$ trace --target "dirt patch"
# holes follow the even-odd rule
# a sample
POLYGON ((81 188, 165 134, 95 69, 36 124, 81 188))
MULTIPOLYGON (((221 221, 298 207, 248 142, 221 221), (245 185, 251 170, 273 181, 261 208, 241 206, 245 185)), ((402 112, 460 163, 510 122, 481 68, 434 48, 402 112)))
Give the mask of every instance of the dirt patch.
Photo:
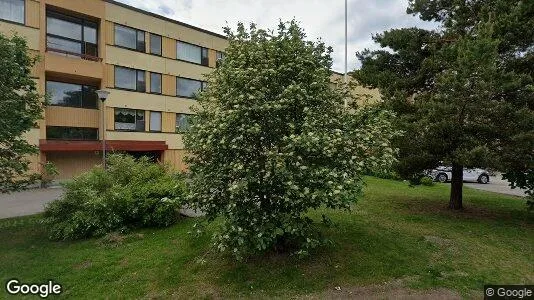
POLYGON ((462 299, 460 294, 453 290, 442 288, 427 290, 416 290, 404 287, 404 282, 409 281, 409 279, 401 279, 379 285, 375 285, 355 287, 345 287, 339 286, 318 294, 304 296, 300 299, 422 299, 462 299))
POLYGON ((125 236, 119 233, 109 233, 98 241, 98 244, 101 246, 111 247, 112 248, 117 247, 123 244, 126 238, 125 236))
POLYGON ((425 240, 435 246, 441 248, 450 246, 452 243, 452 241, 448 239, 442 238, 438 236, 424 236, 425 240))
POLYGON ((92 262, 88 260, 86 261, 85 261, 74 266, 73 268, 76 270, 81 270, 90 268, 92 266, 92 262))

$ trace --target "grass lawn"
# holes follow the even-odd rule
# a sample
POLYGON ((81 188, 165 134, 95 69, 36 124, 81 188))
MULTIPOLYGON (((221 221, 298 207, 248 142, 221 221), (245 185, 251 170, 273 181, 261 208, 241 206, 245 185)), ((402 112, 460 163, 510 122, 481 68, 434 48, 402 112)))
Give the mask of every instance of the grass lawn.
MULTIPOLYGON (((142 230, 123 236, 74 242, 52 242, 47 240, 44 228, 40 225, 38 216, 0 220, 0 279, 3 284, 10 278, 17 278, 24 282, 45 282, 50 279, 62 284, 65 290, 64 296, 79 298, 178 298, 293 297, 304 296, 315 298, 372 295, 378 293, 385 297, 422 293, 427 296, 439 295, 481 298, 483 284, 534 284, 534 213, 528 213, 523 199, 469 189, 465 189, 464 202, 466 209, 460 213, 446 210, 448 198, 448 185, 410 188, 406 183, 369 178, 365 197, 358 202, 353 212, 329 212, 335 223, 334 227, 321 229, 335 242, 333 246, 320 249, 309 258, 301 259, 291 256, 274 254, 240 263, 210 250, 210 234, 198 237, 188 234, 196 220, 185 219, 171 228, 160 230, 142 230)), ((2 285, 0 299, 7 296, 2 285)))

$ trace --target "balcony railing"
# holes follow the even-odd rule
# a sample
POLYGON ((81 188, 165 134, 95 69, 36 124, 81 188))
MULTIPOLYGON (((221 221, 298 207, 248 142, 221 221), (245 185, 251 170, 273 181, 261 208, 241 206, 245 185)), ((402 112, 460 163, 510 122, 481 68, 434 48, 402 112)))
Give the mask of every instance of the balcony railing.
POLYGON ((47 52, 51 52, 61 54, 67 57, 72 56, 78 57, 82 59, 97 62, 101 62, 102 60, 102 58, 93 56, 92 55, 76 53, 54 48, 48 47, 46 48, 47 52))

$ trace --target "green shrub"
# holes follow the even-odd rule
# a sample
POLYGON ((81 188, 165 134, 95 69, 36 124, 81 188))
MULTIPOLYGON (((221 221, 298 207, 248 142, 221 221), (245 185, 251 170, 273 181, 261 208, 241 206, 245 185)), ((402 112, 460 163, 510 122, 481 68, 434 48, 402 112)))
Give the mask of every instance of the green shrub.
POLYGON ((108 157, 108 170, 97 167, 65 184, 66 190, 63 197, 48 204, 45 210, 45 222, 49 228, 50 238, 58 240, 84 238, 104 235, 111 232, 128 230, 141 227, 165 227, 174 223, 179 215, 178 210, 181 205, 185 192, 183 180, 171 175, 166 167, 160 164, 152 163, 146 158, 136 160, 130 156, 113 154, 108 157))
POLYGON ((420 184, 424 186, 431 186, 435 185, 435 183, 433 179, 429 177, 425 176, 420 179, 420 184))
POLYGON ((402 180, 401 176, 396 172, 388 169, 384 169, 386 170, 374 171, 372 171, 367 174, 367 175, 383 179, 394 180, 402 180))

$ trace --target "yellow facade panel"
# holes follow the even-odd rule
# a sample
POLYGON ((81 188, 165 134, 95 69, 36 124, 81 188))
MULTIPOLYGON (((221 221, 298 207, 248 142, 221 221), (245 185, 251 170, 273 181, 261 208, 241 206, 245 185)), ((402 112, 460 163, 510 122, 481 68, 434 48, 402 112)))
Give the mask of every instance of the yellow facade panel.
POLYGON ((32 27, 35 28, 39 28, 40 22, 40 3, 36 1, 32 0, 26 0, 25 3, 26 7, 25 8, 25 19, 26 26, 32 27))
POLYGON ((106 20, 146 31, 176 40, 180 40, 198 45, 204 47, 222 51, 227 47, 228 42, 225 38, 168 21, 164 20, 110 3, 106 3, 106 20))
POLYGON ((216 51, 212 49, 209 49, 208 55, 209 63, 209 67, 214 68, 216 67, 216 51))
POLYGON ((163 162, 168 165, 174 170, 177 171, 185 171, 187 170, 187 166, 184 161, 184 159, 187 154, 185 150, 166 150, 163 154, 163 162))
POLYGON ((106 105, 106 130, 113 130, 115 129, 114 124, 114 108, 112 107, 107 107, 106 105))
POLYGON ((186 98, 172 97, 168 97, 166 100, 166 108, 168 112, 174 112, 181 113, 192 114, 192 110, 191 109, 193 106, 198 104, 196 100, 186 98))
POLYGON ((112 22, 106 21, 105 24, 105 43, 108 45, 114 45, 114 25, 112 22))
POLYGON ((99 128, 100 110, 92 109, 73 108, 69 107, 51 106, 46 107, 46 126, 57 126, 78 127, 99 128))
MULTIPOLYGON (((381 97, 380 93, 378 89, 369 89, 362 86, 349 76, 349 82, 352 95, 360 105, 365 104, 369 104, 376 103, 381 101, 381 97)), ((338 73, 332 73, 330 78, 333 85, 342 84, 343 80, 343 75, 338 73)))
POLYGON ((173 133, 175 132, 176 124, 176 113, 170 112, 164 112, 162 115, 162 132, 169 133, 173 133))
POLYGON ((31 72, 31 76, 35 78, 38 78, 44 75, 44 63, 42 57, 40 57, 40 52, 35 50, 30 50, 30 56, 33 57, 38 57, 39 59, 32 68, 31 72))
POLYGON ((142 132, 134 132, 112 131, 107 131, 106 136, 107 140, 114 140, 137 141, 164 141, 170 149, 184 149, 182 137, 180 134, 166 133, 142 132))
POLYGON ((109 64, 107 64, 106 67, 106 83, 106 87, 110 88, 114 88, 115 85, 114 80, 115 82, 114 75, 114 66, 109 64))
POLYGON ((79 76, 88 78, 99 79, 103 79, 104 66, 101 62, 97 62, 86 60, 76 57, 67 57, 61 54, 47 52, 45 55, 45 67, 46 71, 48 71, 63 74, 69 74, 72 76, 79 76))
POLYGON ((150 111, 146 110, 148 111, 145 111, 145 131, 148 132, 150 131, 150 111))
POLYGON ((41 165, 42 161, 41 160, 42 156, 38 154, 34 155, 29 155, 25 157, 29 162, 29 168, 28 170, 30 174, 33 173, 40 173, 41 171, 41 165))
POLYGON ((162 39, 162 53, 163 57, 169 58, 172 59, 176 59, 177 57, 177 49, 176 40, 170 38, 164 37, 162 39))
POLYGON ((5 22, 0 21, 0 33, 2 33, 8 37, 11 37, 16 34, 25 38, 29 49, 39 51, 40 47, 40 33, 39 29, 29 27, 21 25, 5 22))
POLYGON ((160 73, 164 73, 166 62, 169 60, 162 57, 157 56, 138 52, 126 49, 116 47, 112 46, 106 46, 106 63, 125 67, 160 73))
POLYGON ((165 106, 166 103, 165 96, 152 94, 129 91, 117 89, 112 89, 108 98, 106 101, 106 105, 110 107, 136 109, 158 111, 166 111, 165 106))
POLYGON ((164 95, 172 96, 176 96, 176 77, 164 74, 162 80, 162 90, 164 95))
POLYGON ((63 180, 70 179, 83 173, 88 171, 92 168, 102 163, 102 159, 100 151, 90 151, 86 152, 50 152, 46 154, 47 160, 53 163, 57 167, 59 174, 55 179, 63 180))
POLYGON ((80 14, 91 16, 100 19, 105 19, 105 1, 85 0, 46 0, 46 5, 53 6, 80 14))
POLYGON ((106 10, 106 20, 116 23, 128 26, 157 34, 164 35, 163 29, 164 27, 165 21, 146 14, 111 3, 105 2, 106 10))
POLYGON ((165 73, 181 77, 189 78, 199 80, 206 80, 204 75, 209 73, 213 71, 212 69, 207 67, 186 62, 175 60, 167 60, 166 64, 165 73))

